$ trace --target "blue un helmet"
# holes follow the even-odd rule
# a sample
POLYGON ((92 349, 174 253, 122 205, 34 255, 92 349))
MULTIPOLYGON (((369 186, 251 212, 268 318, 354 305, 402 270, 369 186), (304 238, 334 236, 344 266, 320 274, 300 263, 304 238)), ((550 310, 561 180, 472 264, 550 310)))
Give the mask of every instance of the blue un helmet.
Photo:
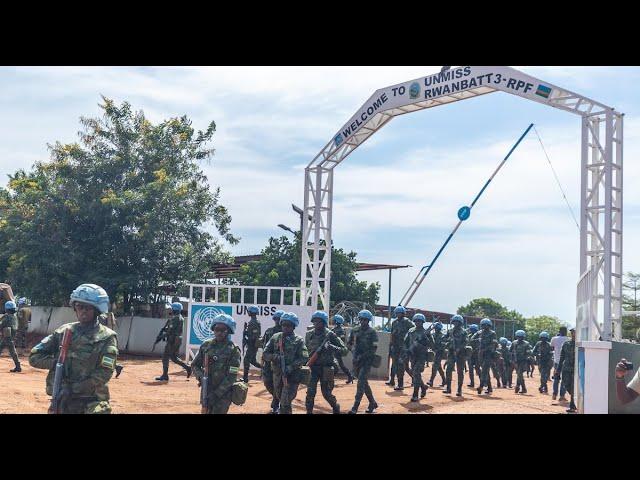
POLYGON ((414 322, 418 321, 420 322, 424 322, 426 321, 426 317, 422 314, 421 313, 417 313, 412 317, 412 321, 414 322))
POLYGON ((543 331, 539 334, 539 338, 544 338, 548 340, 549 338, 549 333, 545 331, 543 331))
POLYGON ((437 330, 442 330, 443 326, 443 324, 439 321, 434 324, 434 328, 437 330))
POLYGON ((394 310, 394 314, 398 315, 399 314, 403 314, 403 316, 406 312, 406 310, 403 306, 399 305, 397 306, 396 306, 394 310))
POLYGON ((311 318, 312 320, 316 318, 320 319, 324 324, 326 327, 328 324, 328 316, 326 312, 322 311, 318 311, 314 312, 311 318))
POLYGON ((486 325, 489 327, 492 327, 492 323, 490 319, 488 318, 483 318, 480 323, 480 327, 482 327, 486 325))
POLYGON ((77 302, 91 305, 97 309, 102 313, 107 313, 109 309, 109 298, 105 290, 100 286, 93 284, 82 284, 73 291, 70 296, 70 303, 73 308, 75 302, 77 302))
POLYGON ((472 324, 468 327, 471 332, 475 333, 477 332, 479 328, 477 324, 472 324))
POLYGON ((519 330, 515 332, 515 336, 518 338, 524 338, 526 335, 524 330, 519 330))
POLYGON ((226 314, 218 314, 214 319, 211 325, 212 332, 216 324, 223 324, 227 326, 231 334, 235 333, 236 323, 234 319, 230 315, 226 314))
POLYGON ((344 323, 344 319, 341 315, 337 314, 339 315, 334 315, 333 319, 335 323, 340 325, 344 323))
POLYGON ((22 297, 18 299, 17 305, 20 306, 25 305, 26 303, 26 298, 24 297, 22 297))
POLYGON ((369 310, 363 309, 365 310, 361 310, 358 314, 358 318, 361 319, 366 319, 370 321, 373 320, 373 316, 371 312, 369 310))
POLYGON ((247 310, 250 315, 253 314, 257 315, 259 313, 259 309, 257 306, 253 305, 247 308, 249 309, 247 310))
POLYGON ((172 304, 171 302, 171 307, 172 311, 177 312, 181 312, 183 308, 183 307, 182 303, 178 302, 173 302, 172 304))
POLYGON ((299 324, 299 320, 296 314, 292 312, 287 312, 282 315, 280 319, 281 323, 285 322, 289 322, 293 324, 295 329, 299 324))
POLYGON ((16 310, 16 304, 12 301, 7 301, 4 306, 5 310, 16 310))
POLYGON ((275 321, 276 318, 281 319, 282 316, 285 312, 282 310, 278 310, 273 314, 272 319, 274 319, 275 321))
POLYGON ((465 323, 464 322, 464 320, 462 316, 457 314, 451 318, 451 323, 458 322, 461 324, 465 323))
POLYGON ((499 343, 504 346, 506 346, 508 342, 508 339, 504 337, 502 337, 499 339, 499 343))

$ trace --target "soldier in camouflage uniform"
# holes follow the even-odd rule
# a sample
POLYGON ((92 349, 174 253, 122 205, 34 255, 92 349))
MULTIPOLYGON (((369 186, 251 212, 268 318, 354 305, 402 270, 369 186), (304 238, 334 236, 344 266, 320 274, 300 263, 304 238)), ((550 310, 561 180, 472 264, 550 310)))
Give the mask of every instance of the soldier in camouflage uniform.
MULTIPOLYGON (((271 368, 271 363, 267 361, 263 361, 262 370, 262 377, 266 390, 272 395, 271 410, 271 414, 277 414, 278 410, 278 401, 274 390, 273 377, 273 372, 271 368)), ((266 329, 261 342, 265 348, 273 334, 283 331, 280 325, 281 316, 285 313, 283 310, 277 310, 272 317, 275 323, 273 327, 266 329)))
POLYGON ((527 393, 524 376, 524 373, 528 367, 529 361, 531 354, 531 346, 525 339, 526 334, 522 329, 515 332, 516 339, 512 344, 510 348, 516 369, 517 378, 515 390, 516 395, 522 389, 523 394, 527 393))
POLYGON ((169 360, 181 366, 187 373, 187 380, 191 375, 192 371, 191 367, 182 361, 177 357, 182 341, 182 336, 184 321, 183 317, 181 316, 182 306, 181 302, 173 302, 171 305, 173 316, 168 319, 162 330, 166 341, 166 343, 162 358, 163 373, 160 377, 156 377, 156 381, 169 381, 168 371, 169 365, 169 360))
MULTIPOLYGON (((343 359, 343 355, 336 353, 334 361, 334 369, 337 374, 339 368, 347 377, 346 385, 352 383, 354 379, 352 374, 349 370, 344 364, 343 359)), ((344 322, 344 318, 340 315, 334 315, 334 324, 333 332, 346 344, 347 343, 346 334, 343 327, 344 322)))
POLYGON ((472 324, 468 327, 469 332, 467 340, 470 347, 471 345, 471 353, 468 358, 468 371, 470 380, 470 384, 466 385, 469 387, 475 387, 474 373, 479 379, 481 374, 480 372, 478 358, 479 338, 475 336, 479 329, 478 324, 472 324))
POLYGON ((227 414, 232 401, 232 386, 236 381, 241 359, 241 352, 231 339, 231 335, 235 333, 236 323, 230 315, 220 314, 215 317, 211 327, 214 337, 203 342, 191 365, 195 376, 201 386, 204 375, 203 363, 206 355, 209 364, 207 393, 208 405, 207 414, 227 414))
POLYGON ((64 332, 68 329, 73 333, 65 364, 60 403, 62 413, 111 413, 109 390, 107 384, 113 373, 118 353, 116 332, 100 324, 98 317, 101 312, 106 313, 110 304, 105 290, 94 284, 83 284, 76 288, 70 296, 70 303, 79 322, 69 323, 57 328, 54 333, 46 337, 30 351, 29 363, 32 367, 49 370, 46 381, 46 393, 52 395, 55 369, 64 332))
POLYGON ((243 346, 247 348, 244 353, 243 364, 244 369, 243 380, 247 384, 249 381, 248 377, 250 366, 252 365, 261 370, 261 365, 257 363, 256 355, 260 347, 261 325, 256 317, 259 312, 258 306, 253 305, 248 308, 248 313, 250 317, 250 321, 245 324, 243 335, 243 346))
POLYGON ((490 319, 485 318, 480 321, 481 330, 472 337, 479 340, 478 353, 478 361, 481 368, 480 383, 477 389, 478 394, 481 394, 483 387, 487 386, 486 394, 492 393, 492 388, 490 376, 490 371, 495 359, 495 352, 497 348, 497 334, 491 329, 492 323, 490 319))
POLYGON ((544 331, 539 334, 539 340, 533 348, 532 355, 537 357, 537 361, 540 373, 540 382, 539 393, 548 393, 547 381, 549 381, 550 371, 553 364, 553 352, 549 340, 550 340, 548 332, 544 331))
POLYGON ((390 351, 391 361, 391 372, 390 379, 385 385, 395 386, 395 379, 398 378, 398 384, 393 390, 403 390, 404 386, 404 377, 406 366, 406 360, 404 356, 404 339, 408 331, 415 326, 411 321, 403 316, 406 312, 405 308, 401 306, 397 306, 394 310, 396 318, 391 327, 390 351))
POLYGON ((575 356, 575 328, 570 329, 571 340, 566 341, 562 346, 558 369, 561 373, 563 385, 570 396, 570 405, 566 413, 574 413, 577 411, 577 407, 574 402, 574 378, 575 356))
POLYGON ((509 342, 507 338, 501 337, 499 341, 500 345, 500 350, 502 359, 501 366, 502 366, 500 374, 502 378, 504 388, 512 388, 512 378, 513 366, 512 357, 511 353, 509 349, 509 342))
POLYGON ((18 329, 16 337, 16 347, 23 349, 22 353, 26 353, 24 351, 27 347, 26 338, 27 336, 28 326, 31 321, 31 312, 30 308, 26 304, 26 298, 23 297, 18 299, 17 306, 18 304, 18 310, 16 315, 18 322, 18 329))
POLYGON ((449 330, 445 336, 445 343, 448 354, 446 366, 446 389, 442 392, 445 394, 451 394, 451 387, 453 368, 456 367, 458 379, 456 396, 462 396, 462 388, 464 380, 464 369, 467 352, 466 346, 467 344, 467 333, 462 327, 464 319, 459 315, 454 315, 451 320, 454 328, 449 330))
POLYGON ((406 355, 411 361, 413 391, 412 402, 418 402, 418 391, 420 391, 420 398, 424 398, 427 392, 428 386, 422 381, 422 373, 424 370, 427 357, 428 348, 433 346, 433 339, 428 331, 424 329, 423 325, 426 320, 425 315, 417 313, 413 316, 412 320, 416 327, 411 328, 405 337, 405 347, 406 355))
POLYGON ((305 365, 308 359, 308 353, 304 339, 294 334, 294 330, 299 324, 298 318, 293 312, 288 312, 281 316, 280 323, 282 331, 273 335, 264 349, 263 355, 264 361, 270 361, 273 374, 275 391, 280 405, 279 414, 292 414, 292 409, 291 405, 296 396, 300 382, 302 378, 301 367, 305 365), (285 370, 282 369, 282 352, 284 352, 284 358, 285 370))
POLYGON ((313 315, 311 321, 314 325, 314 329, 306 333, 305 343, 311 359, 316 351, 322 347, 314 364, 309 367, 311 372, 305 403, 307 413, 312 415, 318 382, 320 382, 322 395, 332 408, 334 414, 340 414, 340 407, 335 397, 332 393, 334 386, 334 355, 343 355, 349 351, 340 338, 332 331, 328 329, 328 315, 322 311, 316 311, 313 315))
POLYGON ((431 334, 432 340, 432 346, 434 353, 434 358, 431 375, 428 385, 433 387, 433 382, 438 372, 441 377, 441 387, 446 385, 445 373, 441 365, 442 360, 445 353, 445 346, 444 335, 442 331, 443 326, 441 322, 438 322, 433 325, 435 331, 431 334))
POLYGON ((373 413, 378 406, 373 396, 368 380, 369 373, 376 356, 378 337, 376 331, 368 324, 373 318, 372 312, 366 310, 361 310, 358 314, 360 325, 353 328, 349 337, 348 344, 348 348, 353 352, 353 362, 354 370, 357 380, 357 389, 353 407, 348 414, 356 414, 363 396, 365 394, 369 402, 366 413, 373 413))
POLYGON ((6 347, 7 347, 15 365, 14 369, 10 370, 11 373, 21 372, 21 367, 14 343, 14 339, 16 334, 18 323, 15 313, 16 311, 16 304, 12 301, 7 301, 4 306, 6 313, 1 317, 0 324, 0 333, 1 337, 0 342, 0 356, 6 347))

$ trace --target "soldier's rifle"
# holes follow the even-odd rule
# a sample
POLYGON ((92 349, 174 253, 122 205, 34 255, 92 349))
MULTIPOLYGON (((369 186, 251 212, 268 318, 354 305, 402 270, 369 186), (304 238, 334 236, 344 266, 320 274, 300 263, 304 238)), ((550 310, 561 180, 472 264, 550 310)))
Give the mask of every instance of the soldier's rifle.
POLYGON ((166 339, 166 332, 168 328, 168 325, 165 325, 160 331, 157 336, 152 348, 152 353, 153 353, 157 344, 166 339))
POLYGON ((209 404, 208 392, 209 376, 209 355, 205 353, 203 361, 203 368, 204 372, 201 383, 201 391, 200 395, 201 411, 202 414, 206 414, 208 412, 209 404))
POLYGON ((63 334, 59 355, 56 363, 55 370, 51 403, 48 412, 50 414, 60 414, 63 406, 62 403, 62 383, 64 375, 64 363, 65 363, 68 350, 71 344, 72 334, 71 329, 67 328, 63 334))
POLYGON ((329 335, 327 333, 326 337, 317 349, 316 348, 312 355, 308 360, 306 365, 310 367, 314 366, 318 359, 321 352, 326 348, 328 343, 329 343, 330 339, 329 335))
POLYGON ((246 321, 244 324, 242 340, 242 356, 244 357, 246 346, 248 342, 247 332, 248 328, 248 324, 246 321))
POLYGON ((279 345, 280 359, 280 363, 282 379, 283 384, 284 388, 288 388, 288 380, 286 374, 286 364, 284 346, 284 331, 280 338, 279 345))

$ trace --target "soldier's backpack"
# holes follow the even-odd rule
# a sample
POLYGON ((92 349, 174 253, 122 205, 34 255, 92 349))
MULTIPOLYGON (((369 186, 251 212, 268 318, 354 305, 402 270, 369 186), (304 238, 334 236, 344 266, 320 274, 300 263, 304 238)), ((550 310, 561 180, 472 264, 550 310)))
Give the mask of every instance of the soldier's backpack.
POLYGON ((236 381, 232 386, 232 390, 231 401, 236 405, 243 405, 246 401, 248 390, 248 385, 241 381, 236 381))

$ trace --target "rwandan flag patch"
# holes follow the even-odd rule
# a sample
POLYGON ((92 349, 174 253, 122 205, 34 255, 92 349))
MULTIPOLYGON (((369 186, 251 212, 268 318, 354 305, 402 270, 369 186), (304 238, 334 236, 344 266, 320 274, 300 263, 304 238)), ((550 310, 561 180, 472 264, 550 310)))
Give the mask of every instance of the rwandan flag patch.
POLYGON ((107 356, 103 356, 101 362, 101 366, 112 369, 114 369, 115 361, 116 360, 112 358, 107 356))
POLYGON ((544 98, 549 98, 549 96, 552 90, 551 88, 540 84, 537 89, 536 94, 544 98))
POLYGON ((236 374, 238 373, 239 369, 238 367, 230 367, 229 369, 229 373, 236 374))

